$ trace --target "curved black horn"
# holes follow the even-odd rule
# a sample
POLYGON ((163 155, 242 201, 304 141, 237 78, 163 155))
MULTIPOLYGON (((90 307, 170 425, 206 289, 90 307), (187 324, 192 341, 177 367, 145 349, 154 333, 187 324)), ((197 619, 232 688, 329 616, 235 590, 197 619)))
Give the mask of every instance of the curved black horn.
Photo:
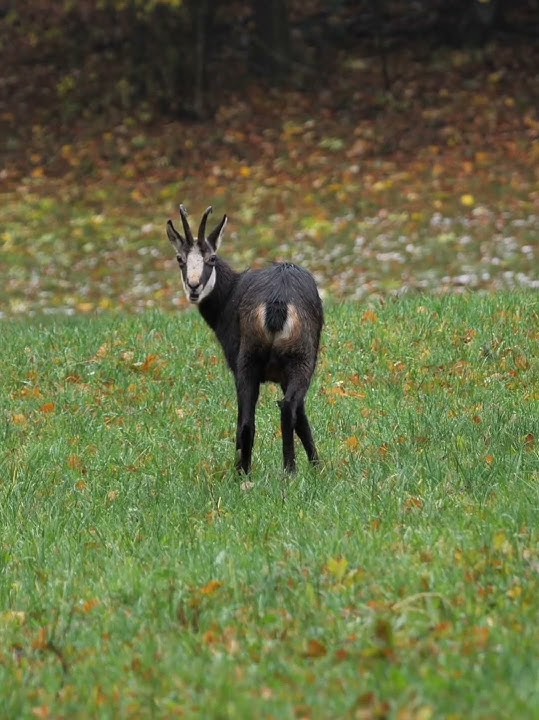
POLYGON ((203 243, 206 238, 205 231, 206 233, 206 222, 208 217, 212 212, 212 208, 213 207, 209 206, 204 213, 200 223, 198 234, 198 242, 203 243))
POLYGON ((192 245, 194 244, 194 239, 188 221, 188 214, 185 207, 181 203, 180 208, 180 214, 187 242, 192 245))

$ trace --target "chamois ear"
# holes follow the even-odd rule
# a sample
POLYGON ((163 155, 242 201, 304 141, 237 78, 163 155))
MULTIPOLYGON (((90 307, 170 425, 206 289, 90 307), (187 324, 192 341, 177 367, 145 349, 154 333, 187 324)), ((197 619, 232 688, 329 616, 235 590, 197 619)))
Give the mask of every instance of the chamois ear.
POLYGON ((218 226, 214 229, 208 237, 207 241, 211 248, 214 253, 217 252, 221 242, 228 219, 225 213, 222 219, 218 226))
POLYGON ((167 230, 167 235, 169 240, 177 252, 180 252, 184 243, 185 243, 185 239, 180 235, 174 227, 172 221, 169 219, 166 226, 167 230))

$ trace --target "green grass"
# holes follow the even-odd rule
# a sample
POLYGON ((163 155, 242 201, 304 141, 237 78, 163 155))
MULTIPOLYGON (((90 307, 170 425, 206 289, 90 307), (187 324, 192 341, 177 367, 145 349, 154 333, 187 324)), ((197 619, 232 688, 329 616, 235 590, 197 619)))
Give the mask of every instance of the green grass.
POLYGON ((260 402, 251 491, 233 473, 235 405, 233 384, 210 332, 196 313, 91 316, 62 320, 4 321, 1 327, 4 354, 0 379, 0 701, 2 718, 339 718, 536 718, 539 711, 539 455, 538 300, 532 293, 440 298, 412 297, 377 305, 329 305, 323 352, 308 404, 324 466, 312 472, 301 453, 298 475, 291 481, 282 475, 276 390, 265 388, 260 402))

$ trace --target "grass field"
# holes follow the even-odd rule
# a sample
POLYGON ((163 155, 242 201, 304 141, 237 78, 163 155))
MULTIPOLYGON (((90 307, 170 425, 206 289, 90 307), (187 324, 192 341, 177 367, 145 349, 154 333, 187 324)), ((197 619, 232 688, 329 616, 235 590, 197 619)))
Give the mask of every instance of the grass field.
POLYGON ((251 489, 233 472, 235 407, 233 384, 213 338, 196 313, 125 315, 111 313, 59 320, 4 321, 1 325, 3 356, 0 390, 0 712, 1 718, 357 718, 361 720, 537 718, 539 714, 539 353, 539 304, 536 294, 507 294, 488 296, 410 297, 381 304, 329 304, 322 356, 308 404, 324 467, 313 472, 301 454, 298 474, 291 480, 282 474, 276 389, 265 388, 260 402, 251 489))

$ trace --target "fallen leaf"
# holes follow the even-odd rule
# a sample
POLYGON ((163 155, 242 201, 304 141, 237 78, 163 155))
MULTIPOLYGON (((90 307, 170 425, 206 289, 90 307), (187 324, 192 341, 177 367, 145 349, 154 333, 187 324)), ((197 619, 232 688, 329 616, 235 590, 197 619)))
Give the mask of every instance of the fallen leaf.
POLYGON ((23 611, 6 611, 1 613, 0 614, 0 624, 23 624, 26 620, 26 613, 23 611))
POLYGON ((325 569, 326 573, 330 574, 338 581, 342 580, 349 566, 349 561, 343 556, 336 558, 330 558, 326 564, 325 569))
POLYGON ((418 497, 409 497, 404 504, 404 509, 408 512, 415 510, 421 510, 424 506, 424 502, 422 498, 418 497))
POLYGON ((356 436, 352 436, 348 438, 347 438, 345 442, 346 445, 349 450, 354 451, 358 449, 360 444, 359 440, 356 436))
POLYGON ((327 649, 325 645, 321 642, 315 639, 311 639, 308 643, 305 652, 303 653, 304 657, 309 658, 319 658, 324 657, 327 653, 327 649))
POLYGON ((86 614, 90 613, 91 612, 101 604, 99 600, 96 598, 92 598, 84 603, 81 608, 82 612, 86 614))
POLYGON ((83 462, 80 456, 76 455, 71 455, 68 459, 68 464, 69 468, 74 470, 78 470, 82 469, 83 465, 83 462))
POLYGON ((363 315, 362 319, 364 323, 369 324, 376 324, 378 321, 378 316, 376 312, 371 309, 366 311, 363 315))
POLYGON ((212 596, 222 587, 222 583, 216 580, 211 581, 205 586, 200 591, 202 595, 207 596, 212 596))
POLYGON ((51 716, 51 707, 44 705, 42 706, 37 706, 31 709, 32 715, 40 720, 48 720, 51 716))

